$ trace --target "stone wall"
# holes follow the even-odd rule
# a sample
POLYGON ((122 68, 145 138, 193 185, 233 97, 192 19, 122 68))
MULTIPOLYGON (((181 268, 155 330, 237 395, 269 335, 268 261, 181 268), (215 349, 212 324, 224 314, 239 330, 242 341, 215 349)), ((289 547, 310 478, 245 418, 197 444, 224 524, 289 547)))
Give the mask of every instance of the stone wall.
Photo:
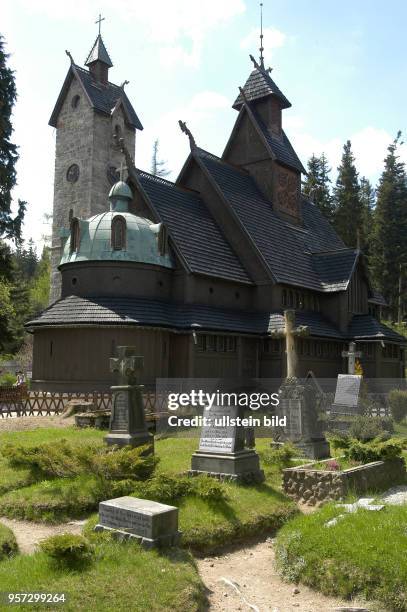
POLYGON ((358 494, 388 488, 394 485, 404 483, 406 479, 406 470, 403 458, 390 461, 379 461, 342 471, 329 471, 314 469, 315 462, 308 464, 283 470, 283 489, 285 493, 297 501, 311 505, 321 504, 323 502, 343 499, 347 493, 354 492, 358 494))

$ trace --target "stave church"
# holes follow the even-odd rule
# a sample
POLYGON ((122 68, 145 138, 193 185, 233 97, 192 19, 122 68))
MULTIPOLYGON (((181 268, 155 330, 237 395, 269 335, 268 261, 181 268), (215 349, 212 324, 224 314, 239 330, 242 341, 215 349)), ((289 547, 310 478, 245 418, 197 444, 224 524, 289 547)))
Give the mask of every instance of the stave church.
POLYGON ((287 374, 286 322, 288 312, 293 330, 296 376, 304 376, 311 370, 318 378, 332 378, 347 371, 347 361, 341 354, 355 341, 364 373, 369 377, 404 377, 405 339, 380 322, 383 299, 371 285, 364 256, 358 248, 347 248, 317 207, 301 193, 301 176, 306 172, 283 128, 285 110, 292 105, 273 79, 261 56, 258 62, 254 59, 246 82, 231 99, 236 121, 220 158, 199 146, 188 126, 180 120, 180 138, 189 138, 190 153, 174 183, 136 168, 136 143, 144 127, 125 91, 126 82, 120 85, 109 82, 110 56, 99 33, 83 67, 76 64, 69 53, 70 65, 48 124, 56 130, 52 247, 51 305, 25 326, 34 337, 32 389, 48 391, 106 391, 114 381, 108 362, 120 345, 133 345, 144 358, 143 384, 154 385, 157 378, 284 378, 287 374))

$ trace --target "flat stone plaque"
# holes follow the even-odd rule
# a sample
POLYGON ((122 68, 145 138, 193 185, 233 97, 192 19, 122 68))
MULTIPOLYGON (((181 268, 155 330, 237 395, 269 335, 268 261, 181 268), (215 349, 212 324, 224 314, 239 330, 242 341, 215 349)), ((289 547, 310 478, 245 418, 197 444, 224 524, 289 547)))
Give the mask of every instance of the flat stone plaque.
POLYGON ((163 544, 174 544, 179 538, 180 534, 178 530, 178 508, 148 500, 127 496, 105 501, 99 503, 99 523, 94 530, 109 530, 133 536, 141 540, 143 544, 147 544, 151 546, 163 544))
POLYGON ((225 454, 234 453, 236 445, 237 427, 227 424, 227 419, 235 419, 238 415, 238 407, 214 406, 208 410, 204 410, 204 416, 211 423, 202 427, 199 447, 199 451, 225 454))
POLYGON ((357 408, 359 400, 360 388, 362 377, 359 375, 343 374, 339 374, 338 377, 334 402, 335 405, 346 406, 350 408, 357 408))
POLYGON ((303 433, 302 428, 302 404, 300 399, 283 399, 280 400, 278 408, 278 415, 282 417, 286 415, 286 425, 283 429, 284 434, 291 440, 297 440, 301 438, 303 433))

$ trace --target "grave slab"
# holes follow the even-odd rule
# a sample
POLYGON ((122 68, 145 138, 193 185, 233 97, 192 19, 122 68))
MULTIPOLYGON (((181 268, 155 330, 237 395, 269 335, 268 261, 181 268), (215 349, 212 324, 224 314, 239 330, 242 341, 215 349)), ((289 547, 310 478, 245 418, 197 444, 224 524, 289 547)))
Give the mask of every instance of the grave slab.
POLYGON ((152 501, 128 496, 104 501, 99 504, 99 522, 95 527, 95 531, 111 531, 118 539, 137 539, 143 547, 148 548, 176 545, 180 539, 181 533, 178 529, 178 508, 152 501))

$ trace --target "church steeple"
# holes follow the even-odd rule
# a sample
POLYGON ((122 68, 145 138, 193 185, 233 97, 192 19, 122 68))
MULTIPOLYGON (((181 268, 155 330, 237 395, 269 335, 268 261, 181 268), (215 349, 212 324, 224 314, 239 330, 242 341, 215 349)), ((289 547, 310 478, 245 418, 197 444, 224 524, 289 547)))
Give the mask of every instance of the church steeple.
POLYGON ((94 44, 84 64, 89 67, 89 71, 96 80, 104 83, 108 83, 108 71, 113 65, 105 46, 101 34, 101 23, 104 19, 99 14, 99 18, 96 22, 99 26, 99 32, 94 44))

